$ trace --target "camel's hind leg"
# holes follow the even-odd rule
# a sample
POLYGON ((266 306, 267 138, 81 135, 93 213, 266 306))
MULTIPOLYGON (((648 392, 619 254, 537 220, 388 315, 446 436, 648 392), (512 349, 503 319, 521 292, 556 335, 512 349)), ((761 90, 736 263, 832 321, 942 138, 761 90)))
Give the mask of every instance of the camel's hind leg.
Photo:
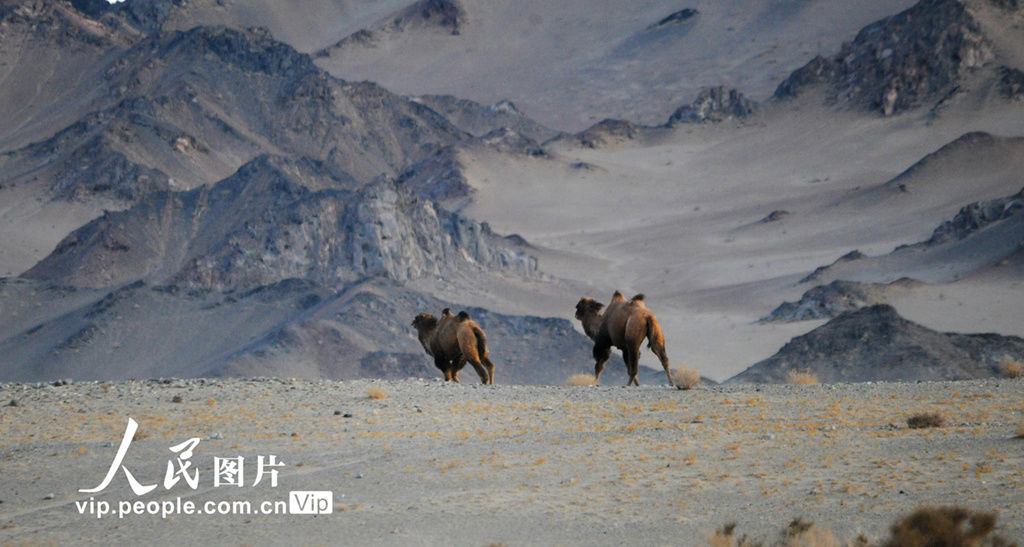
POLYGON ((666 373, 670 385, 675 385, 671 374, 669 359, 668 359, 664 345, 652 345, 651 348, 652 352, 658 357, 666 373))
POLYGON ((490 376, 487 369, 479 362, 470 361, 469 363, 471 364, 481 379, 482 383, 486 385, 490 383, 490 376))
POLYGON ((488 357, 484 356, 482 359, 484 367, 487 369, 488 375, 488 384, 493 385, 494 383, 494 375, 495 365, 490 361, 488 357))
POLYGON ((623 357, 627 368, 627 372, 629 379, 626 385, 629 386, 634 385, 639 386, 638 375, 639 348, 634 348, 628 347, 623 350, 623 357))

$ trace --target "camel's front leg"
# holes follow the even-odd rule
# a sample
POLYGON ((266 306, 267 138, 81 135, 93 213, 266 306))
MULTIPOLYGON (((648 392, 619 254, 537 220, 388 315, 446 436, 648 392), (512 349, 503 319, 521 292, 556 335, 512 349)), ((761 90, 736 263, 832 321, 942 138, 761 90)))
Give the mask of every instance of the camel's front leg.
POLYGON ((611 346, 610 341, 606 342, 600 339, 595 344, 593 350, 593 354, 595 361, 595 384, 599 383, 599 378, 604 368, 605 364, 611 356, 611 346))

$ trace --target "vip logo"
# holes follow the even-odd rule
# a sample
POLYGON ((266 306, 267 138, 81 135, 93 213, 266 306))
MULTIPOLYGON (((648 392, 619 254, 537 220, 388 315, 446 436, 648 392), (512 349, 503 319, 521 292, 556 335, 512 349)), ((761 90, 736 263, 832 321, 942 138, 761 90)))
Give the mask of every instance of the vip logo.
POLYGON ((329 514, 333 513, 333 493, 330 491, 291 491, 288 496, 289 510, 289 514, 310 514, 314 515, 323 514, 329 514))

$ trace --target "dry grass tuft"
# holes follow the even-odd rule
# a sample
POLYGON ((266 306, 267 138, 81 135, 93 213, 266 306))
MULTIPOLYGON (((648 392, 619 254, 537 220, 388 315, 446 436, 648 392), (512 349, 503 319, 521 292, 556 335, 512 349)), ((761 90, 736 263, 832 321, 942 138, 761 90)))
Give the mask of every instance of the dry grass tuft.
POLYGON ((386 392, 379 388, 373 387, 368 390, 367 394, 369 398, 378 400, 387 398, 386 392))
POLYGON ((574 374, 567 380, 566 385, 571 386, 588 386, 597 385, 597 381, 596 377, 590 374, 574 374))
POLYGON ((1000 368, 1001 372, 1008 378, 1020 378, 1024 372, 1024 366, 1021 362, 1008 359, 1001 362, 1000 368))
MULTIPOLYGON (((830 530, 818 527, 812 523, 797 518, 788 525, 781 533, 778 541, 770 543, 754 540, 745 535, 738 537, 734 536, 736 523, 732 522, 723 526, 712 535, 706 538, 712 547, 762 547, 766 545, 777 545, 783 547, 838 547, 842 544, 835 539, 834 535, 830 530)), ((855 542, 849 543, 849 545, 864 545, 860 538, 855 542)))
POLYGON ((797 518, 791 522, 787 528, 782 532, 781 544, 790 547, 839 547, 840 543, 835 538, 831 530, 819 527, 810 522, 797 518))
POLYGON ((749 539, 745 535, 739 538, 733 536, 736 526, 734 521, 724 525, 720 528, 712 535, 707 537, 708 543, 711 547, 751 547, 756 544, 751 543, 749 539))
POLYGON ((1006 540, 997 536, 987 537, 995 529, 996 517, 990 513, 975 512, 961 507, 923 507, 891 526, 891 537, 882 543, 882 547, 893 547, 909 545, 948 545, 952 546, 1011 545, 1006 540))
POLYGON ((802 371, 791 370, 787 373, 788 383, 798 385, 814 385, 819 383, 816 375, 808 370, 802 371))
POLYGON ((910 429, 918 429, 936 427, 940 427, 944 425, 945 421, 943 417, 936 413, 920 413, 912 416, 907 419, 907 424, 910 429))
POLYGON ((672 382, 679 390, 689 390, 700 384, 700 374, 695 370, 689 368, 684 365, 679 365, 671 374, 672 382))

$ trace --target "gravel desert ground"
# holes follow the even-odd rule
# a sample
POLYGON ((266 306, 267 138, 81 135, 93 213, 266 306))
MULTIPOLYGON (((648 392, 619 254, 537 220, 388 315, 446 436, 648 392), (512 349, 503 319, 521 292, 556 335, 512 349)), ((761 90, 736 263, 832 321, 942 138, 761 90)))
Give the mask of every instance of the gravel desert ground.
POLYGON ((97 383, 0 385, 0 493, 0 542, 13 545, 100 541, 106 544, 183 544, 621 545, 700 545, 725 524, 736 522, 735 534, 771 542, 797 517, 848 542, 862 535, 874 543, 884 539, 893 520, 923 505, 956 505, 997 514, 997 534, 1017 542, 1024 537, 1024 458, 1022 386, 1019 380, 825 385, 766 385, 700 386, 687 392, 663 386, 482 386, 421 379, 346 382, 279 379, 199 379, 97 383), (317 515, 260 513, 297 491, 330 491, 331 512, 317 515), (100 493, 79 492, 100 485, 122 443, 129 417, 139 424, 121 465, 143 486, 155 486, 149 494, 135 495, 121 469, 100 493), (242 486, 215 483, 214 458, 233 459, 243 456, 242 486), (909 429, 907 418, 928 411, 945 419, 941 427, 909 429), (266 470, 278 471, 276 488, 264 477, 253 487, 261 456, 266 470), (188 501, 201 511, 227 509, 237 514, 179 514, 188 501), (163 479, 172 461, 177 482, 167 489, 163 479), (195 489, 187 482, 197 470, 195 489), (143 514, 117 514, 141 508, 143 514))

